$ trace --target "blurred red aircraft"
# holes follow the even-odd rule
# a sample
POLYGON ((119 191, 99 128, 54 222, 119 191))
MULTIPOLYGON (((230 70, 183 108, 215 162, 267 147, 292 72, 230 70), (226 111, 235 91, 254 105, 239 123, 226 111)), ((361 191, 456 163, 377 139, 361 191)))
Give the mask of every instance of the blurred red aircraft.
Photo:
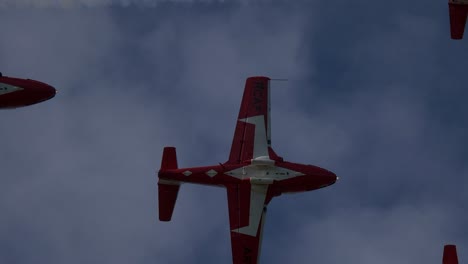
POLYGON ((454 245, 446 245, 444 246, 443 259, 443 264, 458 264, 458 259, 457 255, 456 246, 454 245))
POLYGON ((26 106, 38 103, 52 98, 56 95, 56 90, 51 86, 47 84, 37 81, 29 79, 24 79, 8 77, 4 76, 0 72, 0 109, 15 108, 26 106))
POLYGON ((454 39, 462 39, 463 37, 464 32, 468 14, 468 0, 449 0, 449 14, 450 18, 451 38, 454 39))
MULTIPOLYGON (((270 79, 266 77, 252 77, 247 79, 235 130, 229 158, 227 162, 218 165, 201 167, 185 168, 178 168, 175 147, 164 147, 158 185, 159 211, 159 220, 170 222, 180 186, 184 182, 225 187, 227 191, 228 208, 229 216, 233 264, 257 264, 259 259, 263 225, 267 206, 273 197, 286 193, 302 192, 314 190, 334 184, 338 178, 334 173, 316 166, 294 163, 285 161, 275 153, 271 146, 270 119, 270 79)), ((213 119, 210 124, 216 128, 213 119)))

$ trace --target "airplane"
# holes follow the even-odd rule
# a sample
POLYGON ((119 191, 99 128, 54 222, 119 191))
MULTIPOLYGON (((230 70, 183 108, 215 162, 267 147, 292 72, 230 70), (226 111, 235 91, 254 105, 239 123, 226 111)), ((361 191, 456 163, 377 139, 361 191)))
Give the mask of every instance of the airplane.
POLYGON ((454 245, 446 245, 444 246, 443 257, 443 264, 458 264, 458 259, 457 255, 456 246, 454 245))
POLYGON ((164 147, 161 164, 158 176, 159 221, 167 221, 171 220, 181 183, 190 183, 226 187, 227 194, 233 264, 255 264, 259 261, 264 222, 268 204, 273 198, 283 194, 310 191, 329 186, 335 183, 338 178, 334 173, 320 167, 289 162, 277 155, 271 146, 270 103, 270 78, 261 76, 247 78, 234 134, 229 157, 225 163, 211 166, 184 168, 178 168, 176 149, 172 147, 164 147))
POLYGON ((54 97, 56 93, 56 89, 49 85, 35 80, 27 79, 23 79, 4 76, 0 72, 0 109, 5 109, 16 108, 20 107, 27 106, 48 100, 54 97))
POLYGON ((449 0, 449 14, 450 18, 451 38, 459 40, 463 38, 466 23, 468 14, 468 0, 449 0))

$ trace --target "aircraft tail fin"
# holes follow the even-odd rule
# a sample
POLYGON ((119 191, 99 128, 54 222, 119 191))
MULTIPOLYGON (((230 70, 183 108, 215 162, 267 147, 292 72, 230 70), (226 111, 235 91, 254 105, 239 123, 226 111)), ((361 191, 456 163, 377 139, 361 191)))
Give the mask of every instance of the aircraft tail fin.
MULTIPOLYGON (((166 180, 160 178, 158 184, 158 193, 159 213, 159 217, 160 221, 170 221, 172 217, 173 212, 177 198, 180 187, 180 182, 171 180, 166 180)), ((176 153, 176 149, 173 147, 164 147, 163 153, 160 172, 163 171, 177 169, 178 167, 176 153)))
POLYGON ((457 255, 456 246, 454 245, 445 245, 444 247, 443 260, 443 264, 458 264, 458 259, 457 255))
POLYGON ((460 4, 449 3, 450 29, 451 27, 451 38, 454 39, 462 39, 464 34, 468 13, 468 5, 460 4))

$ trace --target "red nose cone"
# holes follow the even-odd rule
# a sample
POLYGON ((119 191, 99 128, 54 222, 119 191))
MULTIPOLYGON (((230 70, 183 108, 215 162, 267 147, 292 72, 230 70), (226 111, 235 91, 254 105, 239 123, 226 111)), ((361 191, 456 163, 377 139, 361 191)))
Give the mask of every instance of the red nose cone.
POLYGON ((331 185, 335 183, 338 179, 338 178, 335 173, 332 172, 327 170, 323 170, 325 171, 324 176, 328 185, 331 185))
POLYGON ((317 166, 311 165, 308 166, 312 169, 312 170, 310 174, 313 175, 320 177, 321 179, 327 183, 331 184, 335 183, 338 178, 335 173, 317 166))
POLYGON ((25 105, 29 105, 39 103, 50 99, 54 97, 56 93, 56 89, 51 86, 47 84, 31 80, 31 85, 29 85, 28 89, 24 89, 25 99, 25 105))
POLYGON ((52 98, 56 95, 56 89, 53 87, 49 85, 45 84, 44 86, 40 88, 41 92, 41 95, 43 99, 42 101, 48 100, 52 98))

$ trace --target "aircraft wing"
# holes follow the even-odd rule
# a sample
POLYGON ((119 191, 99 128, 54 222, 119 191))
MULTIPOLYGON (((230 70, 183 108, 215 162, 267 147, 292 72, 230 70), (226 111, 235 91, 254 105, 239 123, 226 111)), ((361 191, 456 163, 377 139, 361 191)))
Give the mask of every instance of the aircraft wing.
POLYGON ((263 225, 266 213, 266 206, 270 199, 267 198, 268 185, 259 185, 247 183, 227 185, 229 216, 233 264, 257 264, 259 259, 261 246, 263 225))
POLYGON ((468 1, 466 0, 449 0, 449 12, 450 20, 451 38, 454 39, 462 39, 464 34, 465 26, 467 21, 468 11, 468 1))
POLYGON ((270 120, 270 110, 269 87, 270 79, 267 77, 251 77, 246 80, 244 92, 239 113, 233 140, 228 163, 238 164, 242 162, 260 157, 268 157, 269 153, 268 149, 271 145, 270 120))

